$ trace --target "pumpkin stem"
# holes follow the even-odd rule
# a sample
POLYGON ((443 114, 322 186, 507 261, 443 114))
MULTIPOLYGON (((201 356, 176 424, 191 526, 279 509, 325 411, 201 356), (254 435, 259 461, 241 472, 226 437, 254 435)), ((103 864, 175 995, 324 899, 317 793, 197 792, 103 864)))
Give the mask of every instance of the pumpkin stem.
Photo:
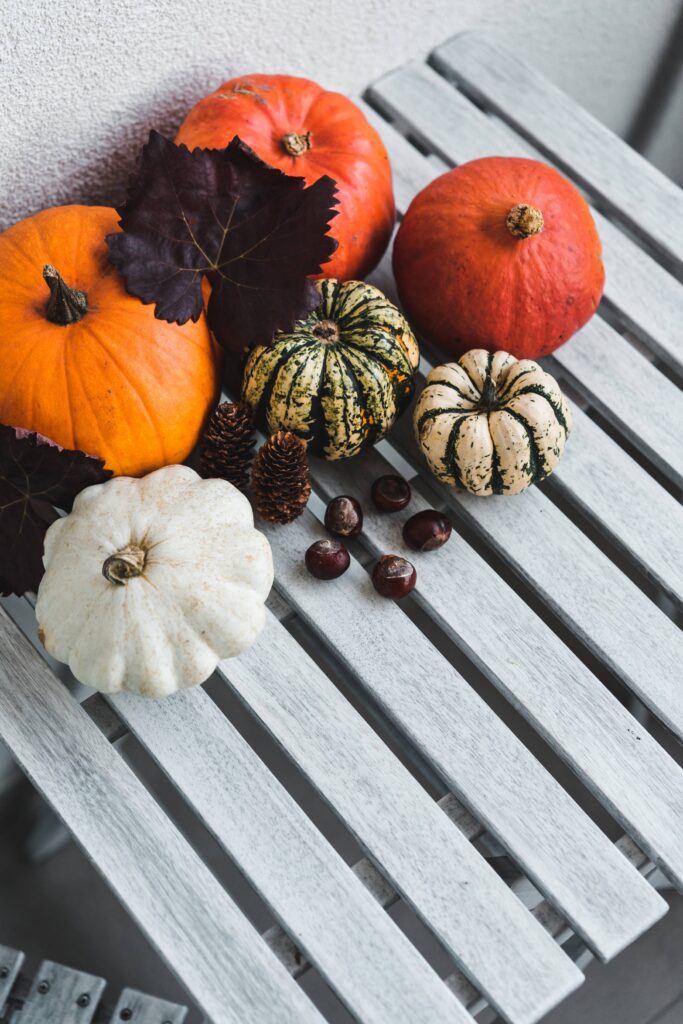
POLYGON ((70 288, 63 280, 54 266, 46 264, 43 269, 43 277, 51 292, 46 309, 46 316, 49 321, 58 325, 65 326, 75 323, 81 320, 87 311, 87 297, 84 292, 70 288))
POLYGON ((103 575, 107 581, 119 585, 125 585, 127 580, 141 575, 144 569, 146 560, 146 552, 140 547, 136 545, 129 545, 107 558, 104 563, 102 569, 103 575))
POLYGON ((480 406, 483 411, 492 411, 497 405, 497 391, 496 386, 491 377, 488 377, 485 382, 481 394, 480 406))
POLYGON ((287 154, 293 157, 297 157, 301 155, 312 147, 311 137, 311 133, 307 132, 300 134, 293 132, 289 132, 282 136, 281 143, 287 154))
POLYGON ((320 341, 326 344, 336 344, 340 339, 340 330, 338 324, 331 320, 322 320, 312 330, 312 334, 320 341))
POLYGON ((525 239, 543 231, 544 225, 544 219, 541 211, 537 208, 528 204, 519 204, 512 207, 507 216, 506 221, 507 228, 514 237, 525 239))

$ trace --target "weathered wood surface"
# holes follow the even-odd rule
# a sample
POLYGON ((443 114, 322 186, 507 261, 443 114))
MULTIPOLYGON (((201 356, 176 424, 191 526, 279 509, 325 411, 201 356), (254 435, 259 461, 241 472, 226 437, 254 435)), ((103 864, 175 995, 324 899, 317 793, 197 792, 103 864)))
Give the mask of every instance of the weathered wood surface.
MULTIPOLYGON (((457 532, 457 523, 452 538, 438 553, 410 554, 418 570, 418 591, 433 614, 490 679, 572 767, 651 856, 683 888, 683 771, 590 671, 457 532)), ((402 550, 401 523, 412 513, 429 505, 415 492, 410 506, 400 517, 378 514, 367 499, 372 481, 392 468, 378 452, 370 452, 355 460, 353 468, 332 462, 315 464, 315 477, 326 494, 353 493, 365 504, 364 535, 378 552, 402 550)), ((524 518, 525 529, 517 532, 536 543, 540 533, 531 512, 524 518)), ((679 671, 671 670, 671 707, 680 707, 679 671)), ((499 502, 495 499, 473 500, 465 505, 474 509, 473 515, 499 502)), ((561 579, 564 571, 551 556, 552 571, 561 579)), ((517 497, 505 506, 514 512, 517 497)), ((409 424, 399 429, 412 436, 409 424)), ((575 567, 571 552, 567 564, 575 567)))
MULTIPOLYGON (((569 992, 580 982, 573 965, 538 926, 497 875, 306 654, 286 630, 271 620, 265 635, 243 656, 221 663, 220 672, 340 816, 372 860, 438 936, 460 966, 499 1011, 510 1021, 538 1020, 559 997, 559 991, 569 992)), ((363 599, 364 572, 358 567, 354 602, 366 616, 370 608, 363 599)), ((355 645, 373 659, 371 637, 355 632, 355 645)), ((403 670, 424 688, 429 679, 414 663, 403 670)), ((279 543, 275 553, 279 573, 290 556, 279 543)), ((297 543, 299 531, 295 523, 277 535, 297 543)), ((376 608, 371 616, 377 633, 388 625, 376 608)), ((383 664, 383 650, 374 649, 375 673, 379 664, 391 673, 393 666, 383 664)), ((458 736, 450 735, 451 745, 458 744, 458 736)), ((288 600, 295 593, 286 586, 288 600)), ((299 573, 300 555, 294 571, 299 573)))
POLYGON ((24 953, 0 944, 0 1019, 8 998, 12 990, 25 958, 24 953))
MULTIPOLYGON (((679 738, 683 738, 683 703, 680 686, 680 665, 683 658, 683 634, 673 622, 536 487, 516 496, 514 503, 498 496, 483 501, 430 480, 430 486, 490 544, 526 582, 530 583, 561 621, 567 625, 679 738)), ((409 421, 401 423, 394 439, 401 438, 401 447, 415 467, 423 467, 409 421)), ((500 582, 493 576, 493 586, 500 582)))
MULTIPOLYGON (((400 895, 369 859, 363 856, 352 867, 352 871, 383 909, 388 909, 401 899, 400 895)), ((264 938, 292 975, 298 977, 307 971, 311 965, 293 941, 280 925, 274 925, 264 933, 264 938)), ((470 842, 484 833, 483 827, 452 794, 447 794, 436 802, 470 842)), ((462 988, 475 991, 463 975, 458 972, 462 988)), ((461 993, 456 992, 463 1001, 461 993)))
MULTIPOLYGON (((418 749, 441 773, 447 784, 512 854, 591 946, 608 959, 664 909, 628 870, 620 883, 614 882, 626 867, 602 834, 426 638, 403 614, 397 605, 376 596, 366 573, 355 562, 344 576, 325 590, 326 601, 320 602, 320 583, 310 577, 303 566, 302 552, 323 533, 309 512, 285 530, 270 529, 279 588, 318 634, 335 649, 337 655, 418 749), (628 899, 629 877, 635 886, 628 899)), ((291 754, 296 736, 290 733, 281 741, 291 754)), ((324 729, 316 742, 330 743, 324 729)), ((526 639, 522 631, 515 641, 523 647, 526 639)), ((352 795, 345 790, 341 795, 352 803, 352 795)), ((316 697, 306 689, 308 702, 316 697)), ((314 737, 302 737, 312 746, 314 737)))
POLYGON ((135 776, 54 676, 2 609, 0 613, 0 734, 21 766, 59 814, 109 884, 208 1017, 218 1021, 260 1024, 321 1022, 320 1015, 269 950, 267 946, 135 776))
POLYGON ((104 979, 49 961, 43 961, 40 965, 20 1012, 19 1019, 24 1024, 90 1024, 94 1017, 105 986, 104 979))
MULTIPOLYGON (((612 422, 680 487, 683 476, 683 448, 677 441, 683 416, 683 397, 679 389, 653 366, 600 317, 596 317, 553 355, 612 422), (657 408, 657 417, 650 413, 657 408)), ((373 101, 414 135, 431 146, 448 163, 458 164, 487 155, 526 155, 523 144, 502 125, 486 116, 431 70, 416 64, 386 75, 368 91, 373 101)), ((381 119, 375 121, 388 148, 393 168, 402 168, 396 176, 396 195, 398 208, 404 211, 414 195, 442 171, 422 156, 381 119)), ((619 278, 621 266, 630 264, 619 248, 619 261, 612 267, 607 242, 613 240, 613 229, 605 231, 602 219, 596 217, 605 249, 606 283, 619 278)), ((673 331, 683 316, 683 288, 671 277, 673 293, 669 298, 671 313, 669 329, 673 331)), ((655 305, 650 289, 639 313, 647 318, 647 309, 655 305)), ((681 343, 677 334, 670 347, 681 356, 681 343)), ((639 261, 639 249, 633 245, 633 258, 639 261)), ((629 279, 627 292, 636 284, 629 279)))
MULTIPOLYGON (((162 701, 144 702, 132 694, 119 694, 108 699, 244 873, 278 919, 354 1015, 369 1024, 432 1022, 440 1018, 467 1021, 466 1015, 423 958, 372 897, 224 715, 201 689, 178 692, 162 701)), ((286 661, 292 673, 313 679, 322 688, 328 681, 271 614, 268 627, 259 644, 262 659, 277 672, 286 661)), ((373 733, 357 715, 356 732, 366 751, 371 748, 373 733)), ((501 885, 496 877, 482 888, 481 904, 497 901, 491 887, 501 885)), ((475 888, 479 880, 477 871, 465 870, 466 884, 475 888)), ((395 762, 397 771, 404 775, 407 792, 410 775, 395 762)), ((447 829, 456 835, 441 811, 435 811, 447 829)), ((456 858, 459 850, 449 848, 441 855, 456 858)), ((470 859, 476 866, 480 856, 472 850, 470 859)), ((422 801, 432 809, 432 800, 424 793, 422 801)), ((410 814, 407 795, 401 813, 410 814)), ((485 865, 479 875, 492 872, 485 865)), ((395 760, 387 751, 387 764, 395 760)))
MULTIPOLYGON (((681 638, 675 626, 536 489, 521 496, 514 510, 495 499, 490 502, 466 501, 448 492, 448 500, 467 510, 474 523, 541 592, 561 617, 592 647, 679 736, 683 735, 683 705, 678 690, 678 662, 681 638), (518 520, 521 503, 537 511, 533 531, 515 529, 513 538, 503 525, 502 518, 518 520), (650 651, 639 641, 646 627, 657 640, 650 651), (555 575, 555 551, 563 550, 559 577, 555 575), (550 557, 540 557, 542 543, 550 557), (579 572, 574 574, 576 556, 579 572)), ((658 409, 658 416, 649 416, 651 424, 659 418, 660 403, 671 398, 674 410, 679 408, 683 399, 679 390, 619 337, 605 322, 596 317, 570 343, 555 353, 576 370, 577 350, 587 350, 586 362, 593 365, 594 376, 604 375, 588 345, 588 333, 594 329, 599 340, 608 331, 625 351, 624 388, 634 406, 640 401, 633 382, 639 378, 652 384, 650 409, 658 409)), ((641 494, 652 497, 659 493, 661 500, 642 509, 626 537, 640 532, 639 557, 646 558, 645 542, 654 534, 660 570, 672 545, 672 526, 682 518, 680 508, 671 520, 671 497, 623 452, 621 458, 611 462, 611 478, 622 494, 631 494, 629 483, 634 477, 641 480, 641 494), (617 475, 628 467, 628 477, 617 475), (647 520, 647 531, 643 531, 643 519, 647 520)), ((609 501, 615 507, 607 514, 615 529, 628 514, 628 507, 615 511, 617 504, 610 491, 583 487, 584 478, 590 479, 590 470, 574 475, 572 481, 583 489, 573 491, 577 500, 601 522, 609 501), (599 499, 594 507, 591 494, 599 499)), ((423 182, 434 177, 434 168, 414 150, 408 154, 406 140, 393 140, 392 160, 410 167, 403 175, 406 181, 419 173, 423 182)), ((667 451, 677 447, 676 463, 683 461, 683 446, 677 444, 683 412, 666 421, 666 437, 660 440, 667 451)), ((680 590, 680 545, 666 574, 667 590, 675 594, 680 590)), ((574 464, 595 458, 588 449, 572 442, 574 464)), ((429 112, 430 132, 443 131, 443 123, 435 124, 435 110, 429 112)), ((413 98, 415 119, 424 117, 425 102, 418 106, 413 98)), ((411 91, 403 86, 400 93, 405 111, 411 91)), ((372 96, 385 94, 384 79, 372 91, 372 96)), ((393 89, 400 80, 400 72, 390 77, 393 89)), ((397 135, 387 126, 385 138, 397 135)), ((410 429, 405 422, 398 428, 405 433, 410 429)), ((562 481, 562 463, 556 475, 562 481)))
POLYGON ((157 998, 130 988, 126 988, 122 991, 110 1020, 110 1024, 119 1024, 126 1021, 130 1024, 183 1024, 188 1012, 186 1007, 157 998))
POLYGON ((683 192, 666 176, 531 66, 484 34, 468 33, 453 38, 436 49, 430 57, 433 63, 455 77, 475 98, 503 117, 570 173, 638 236, 683 270, 683 192))

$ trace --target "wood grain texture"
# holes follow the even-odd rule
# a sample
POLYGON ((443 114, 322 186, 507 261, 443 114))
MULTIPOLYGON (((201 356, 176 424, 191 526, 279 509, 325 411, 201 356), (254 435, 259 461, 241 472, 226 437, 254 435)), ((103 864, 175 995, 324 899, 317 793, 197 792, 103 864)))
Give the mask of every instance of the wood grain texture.
POLYGON ((188 1012, 186 1007, 157 998, 130 988, 126 988, 122 991, 110 1020, 110 1024, 119 1024, 123 1021, 128 1020, 129 1024, 183 1024, 188 1012), (129 1017, 126 1012, 131 1012, 129 1017))
MULTIPOLYGON (((683 396, 678 388, 601 318, 596 316, 553 355, 601 412, 617 425, 623 434, 679 486, 683 486, 683 448, 678 441, 683 414, 683 396)), ((369 95, 389 116, 431 146, 449 164, 458 164, 494 153, 501 155, 529 155, 528 150, 502 125, 488 117, 428 67, 410 65, 384 77, 370 88, 369 95)), ((395 129, 379 126, 394 167, 404 167, 397 177, 396 199, 399 209, 404 211, 414 195, 441 172, 415 150, 410 154, 405 140, 397 141, 395 129)), ((607 291, 620 279, 620 268, 648 259, 632 242, 633 253, 623 253, 620 245, 629 241, 619 233, 618 260, 612 266, 609 246, 616 238, 594 211, 603 243, 607 291)), ((627 280, 622 289, 625 295, 643 294, 643 302, 638 314, 647 319, 649 309, 657 305, 657 294, 645 268, 639 268, 644 281, 627 280)), ((672 277, 667 324, 673 335, 683 316, 683 289, 672 277)), ((669 346, 680 358, 681 348, 678 333, 669 346)), ((618 307, 620 297, 610 294, 611 304, 618 307)))
MULTIPOLYGON (((531 488, 511 501, 495 496, 487 501, 442 486, 431 476, 428 482, 437 489, 449 506, 465 517, 468 524, 490 544, 520 576, 536 590, 556 615, 681 739, 683 735, 683 700, 680 684, 680 666, 683 660, 683 635, 677 626, 537 488, 531 488)), ((415 467, 422 467, 410 424, 403 422, 394 435, 415 467)))
MULTIPOLYGON (((386 712, 442 774, 449 786, 511 853, 599 954, 607 959, 665 910, 659 900, 623 865, 601 833, 439 653, 393 603, 377 597, 367 576, 354 564, 343 577, 325 588, 325 601, 321 600, 320 585, 305 572, 301 553, 323 533, 309 513, 283 531, 268 530, 275 556, 277 585, 317 633, 327 640, 386 712), (624 895, 632 882, 635 888, 627 899, 624 895), (563 849, 562 864, 558 863, 557 850, 563 849)), ((341 464, 314 462, 314 477, 327 490, 326 473, 340 473, 334 493, 358 493, 363 501, 369 488, 358 490, 366 461, 361 457, 345 468, 341 464)), ((285 745, 291 753, 291 736, 285 745)), ((525 643, 523 633, 516 642, 525 643)))
MULTIPOLYGON (((468 1019, 432 969, 354 875, 221 711, 200 688, 178 692, 163 701, 144 702, 125 692, 108 698, 113 706, 236 863, 301 950, 318 969, 355 1017, 369 1024, 417 1024, 447 1018, 464 1022, 468 1019)), ((322 688, 326 680, 270 612, 268 626, 259 644, 262 655, 276 665, 288 660, 292 672, 319 677, 315 683, 322 688), (280 635, 287 637, 286 650, 277 642, 280 635)), ((238 658, 223 663, 231 673, 238 658)), ((432 806, 430 798, 423 793, 424 802, 432 806)), ((370 728, 358 721, 370 736, 370 728)))
POLYGON ((268 949, 264 942, 134 775, 2 610, 0 614, 0 734, 23 769, 63 820, 103 876, 207 1016, 218 1024, 303 1024, 320 1024, 321 1016, 268 949))
MULTIPOLYGON (((570 765, 657 863, 683 887, 683 772, 619 702, 457 532, 457 526, 448 544, 436 553, 410 555, 418 570, 418 593, 443 626, 509 700, 570 765)), ((603 619, 609 620, 611 592, 620 581, 601 591, 592 581, 591 571, 599 578, 602 557, 597 551, 584 554, 583 536, 578 552, 568 548, 574 528, 567 520, 560 533, 546 529, 546 520, 560 514, 537 489, 513 499, 477 499, 459 495, 430 478, 430 483, 454 508, 465 509, 472 524, 486 523, 499 506, 504 523, 510 517, 515 526, 503 535, 497 519, 485 536, 492 542, 516 549, 525 537, 538 562, 549 559, 548 573, 560 593, 564 582, 578 572, 578 600, 586 600, 600 632, 603 619), (551 537, 563 536, 561 559, 550 549, 551 537)), ((377 451, 356 459, 351 472, 341 464, 315 464, 315 479, 327 494, 354 493, 363 501, 374 479, 391 468, 377 451)), ((417 493, 401 517, 377 514, 365 500, 364 534, 377 551, 403 550, 401 523, 410 513, 429 506, 417 493)), ((670 709, 680 709, 679 675, 672 664, 666 680, 670 709)), ((419 465, 410 424, 404 420, 393 436, 402 438, 406 453, 419 465)), ((662 614, 644 598, 646 619, 632 641, 636 654, 640 635, 649 636, 646 613, 662 614)), ((656 659, 655 643, 646 644, 646 656, 656 659)), ((630 638, 622 634, 621 641, 626 646, 630 638)), ((503 822, 500 810, 496 822, 503 822)))
POLYGON ((25 958, 24 953, 0 944, 0 1018, 1 1020, 5 1005, 20 971, 25 958))
MULTIPOLYGON (((352 871, 381 907, 386 910, 400 899, 400 895, 380 871, 364 856, 352 866, 352 871)), ((310 963, 280 925, 274 925, 264 933, 264 938, 291 974, 298 978, 310 968, 310 963)), ((436 803, 458 827, 465 837, 470 841, 483 833, 483 827, 452 794, 447 794, 436 803)))
MULTIPOLYGON (((434 70, 421 63, 413 63, 388 74, 370 87, 368 94, 374 104, 401 130, 409 132, 450 166, 486 155, 520 156, 547 161, 541 153, 502 122, 485 114, 434 70)), ((606 276, 604 302, 650 349, 679 373, 683 373, 683 357, 677 325, 683 316, 683 291, 677 280, 596 208, 591 209, 602 242, 606 276)), ((365 106, 364 110, 383 137, 387 134, 397 199, 410 202, 424 173, 420 171, 421 154, 396 133, 387 132, 387 122, 365 106)))
POLYGON ((25 1024, 53 1024, 57 1021, 61 1024, 90 1024, 94 1017, 106 982, 101 978, 46 960, 40 964, 20 1013, 20 1020, 25 1024))
MULTIPOLYGON (((242 657, 221 663, 218 670, 263 723, 315 787, 336 810, 365 851, 453 955, 457 963, 508 1021, 536 1021, 581 981, 572 964, 484 860, 283 627, 271 620, 263 637, 242 657)), ((301 573, 302 535, 310 534, 298 520, 284 529, 270 529, 280 581, 286 577, 284 592, 303 611, 305 587, 318 608, 317 628, 327 633, 345 661, 352 645, 371 668, 373 676, 399 691, 409 718, 426 715, 432 724, 448 722, 442 706, 438 715, 424 691, 458 688, 458 681, 438 654, 439 672, 434 674, 404 634, 392 631, 385 608, 370 596, 364 571, 356 565, 329 590, 329 600, 320 603, 319 582, 301 573), (331 619, 337 616, 347 639, 341 642, 319 610, 325 606, 331 619), (392 646, 402 665, 384 663, 387 646, 392 646), (340 582, 348 580, 353 593, 333 598, 340 582), (341 611, 350 603, 357 609, 353 624, 341 611), (370 631, 356 628, 356 618, 371 623, 370 631), (294 575, 301 577, 302 587, 289 585, 294 575)), ((482 704, 479 718, 482 729, 470 734, 467 727, 447 731, 445 745, 458 749, 466 733, 468 746, 488 748, 487 711, 482 704)), ((529 806, 534 777, 528 782, 522 766, 506 763, 525 790, 524 807, 529 806)), ((457 717, 469 722, 467 693, 457 692, 457 717)), ((479 762, 481 789, 495 785, 486 775, 486 763, 479 762)), ((492 751, 499 762, 505 761, 505 749, 492 751)))
POLYGON ((453 38, 436 49, 431 56, 433 63, 450 74, 476 98, 505 119, 570 173, 609 209, 615 212, 633 232, 683 269, 683 192, 667 177, 525 61, 484 34, 468 33, 453 38))

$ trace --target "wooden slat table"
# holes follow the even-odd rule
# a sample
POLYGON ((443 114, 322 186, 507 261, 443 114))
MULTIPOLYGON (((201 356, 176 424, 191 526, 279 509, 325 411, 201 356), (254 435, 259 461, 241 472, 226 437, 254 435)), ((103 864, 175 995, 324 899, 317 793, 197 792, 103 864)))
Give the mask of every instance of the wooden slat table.
MULTIPOLYGON (((509 1024, 533 1024, 577 987, 588 955, 610 960, 661 917, 667 905, 647 879, 656 866, 683 891, 683 654, 682 373, 683 196, 681 191, 544 79, 483 35, 467 34, 438 47, 428 62, 399 69, 372 86, 363 102, 390 149, 400 212, 418 190, 449 166, 487 154, 540 155, 572 177, 593 204, 604 247, 608 286, 599 315, 547 362, 574 400, 575 428, 560 468, 546 484, 515 498, 476 499, 447 490, 424 472, 406 416, 389 440, 352 463, 313 463, 315 493, 303 517, 287 528, 268 528, 276 564, 276 588, 265 633, 250 652, 221 665, 211 685, 152 704, 125 694, 78 705, 42 655, 25 601, 7 600, 0 618, 0 735, 213 1024, 322 1021, 325 1017, 297 980, 315 970, 355 1019, 370 1024, 466 1021, 488 1004, 509 1024), (372 479, 394 468, 414 482, 413 512, 430 505, 448 510, 456 527, 450 543, 436 555, 417 556, 418 588, 400 606, 380 599, 369 584, 370 556, 400 548, 400 518, 376 515, 367 499, 372 479), (210 872, 121 756, 114 741, 127 731, 147 750, 241 873, 271 922, 262 935, 210 872), (349 571, 332 585, 312 580, 303 567, 302 552, 320 535, 324 500, 342 491, 362 498, 367 519, 349 571), (244 716, 287 768, 281 779, 245 739, 239 726, 244 716)), ((388 255, 372 279, 395 298, 388 255)))

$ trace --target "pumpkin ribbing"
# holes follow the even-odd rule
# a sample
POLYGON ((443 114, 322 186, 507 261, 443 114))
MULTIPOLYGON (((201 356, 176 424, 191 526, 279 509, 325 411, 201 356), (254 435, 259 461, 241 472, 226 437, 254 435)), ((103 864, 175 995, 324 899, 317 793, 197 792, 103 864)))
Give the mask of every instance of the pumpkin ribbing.
POLYGON ((560 459, 571 424, 571 412, 553 378, 530 360, 518 361, 507 353, 472 350, 455 363, 442 365, 431 372, 415 409, 414 422, 417 440, 433 472, 440 480, 478 495, 518 493, 551 473, 560 459))
POLYGON ((310 451, 332 459, 349 457, 382 438, 411 398, 419 354, 417 344, 403 315, 375 288, 362 282, 341 282, 329 279, 316 283, 323 299, 319 307, 297 324, 291 334, 276 336, 272 346, 253 349, 244 371, 243 398, 253 407, 257 421, 269 434, 281 429, 291 430, 307 442, 310 451))

